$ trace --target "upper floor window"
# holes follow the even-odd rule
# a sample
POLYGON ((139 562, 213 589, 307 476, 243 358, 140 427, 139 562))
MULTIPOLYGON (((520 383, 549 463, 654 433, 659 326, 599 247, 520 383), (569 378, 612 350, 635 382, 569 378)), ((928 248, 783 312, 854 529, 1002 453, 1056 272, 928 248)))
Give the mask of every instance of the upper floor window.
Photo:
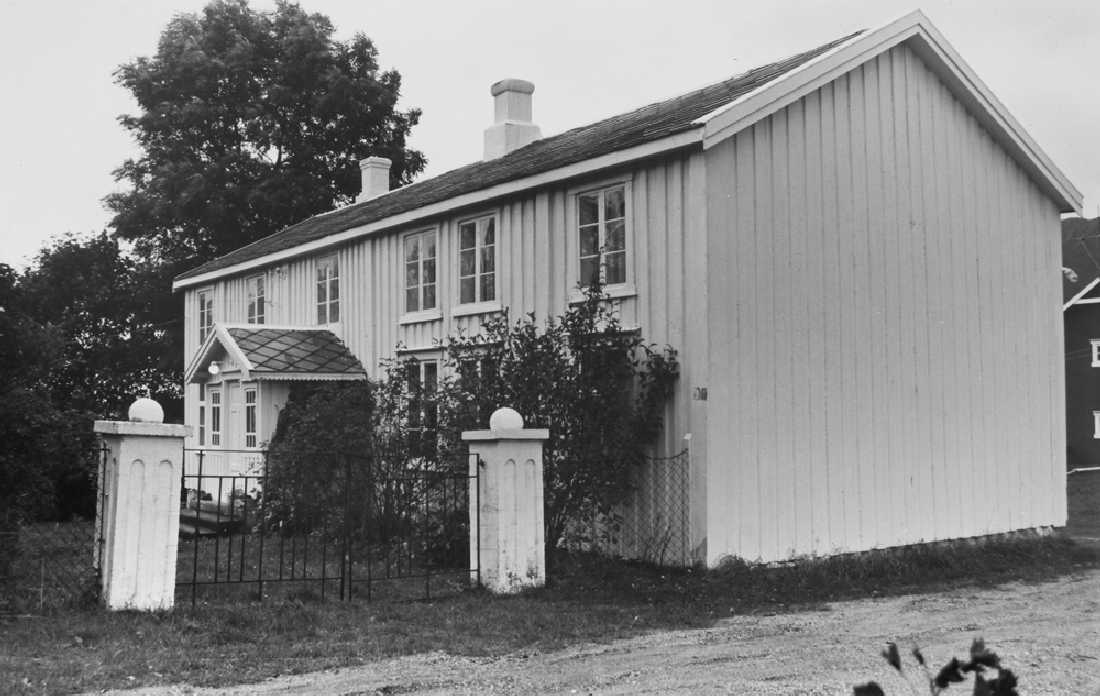
POLYGON ((495 217, 490 216, 463 223, 459 226, 459 304, 482 302, 495 300, 495 217))
POLYGON ((265 319, 264 309, 265 303, 265 287, 264 276, 260 275, 251 277, 246 280, 247 304, 247 322, 250 324, 265 324, 265 319))
POLYGON ((605 286, 626 283, 626 187, 622 183, 598 190, 578 194, 579 265, 580 275, 579 282, 587 286, 599 278, 605 286))
POLYGON ((317 261, 316 279, 317 321, 319 325, 339 322, 339 301, 340 295, 338 265, 335 257, 330 257, 317 261))
POLYGON ((1100 367, 1100 339, 1091 339, 1091 354, 1092 358, 1091 365, 1093 367, 1100 367))
POLYGON ((213 291, 209 290, 199 291, 197 296, 198 302, 198 334, 200 343, 204 341, 211 332, 213 323, 213 291))
POLYGON ((436 235, 434 229, 405 236, 404 242, 405 290, 405 312, 414 312, 436 308, 436 235))

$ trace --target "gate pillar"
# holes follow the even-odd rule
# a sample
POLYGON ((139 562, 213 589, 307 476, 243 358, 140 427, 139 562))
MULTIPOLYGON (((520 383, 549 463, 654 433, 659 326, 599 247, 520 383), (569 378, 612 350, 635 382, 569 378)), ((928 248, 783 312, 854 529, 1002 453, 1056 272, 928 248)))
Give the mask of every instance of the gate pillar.
POLYGON ((130 421, 96 421, 94 425, 107 450, 99 483, 101 500, 96 522, 97 535, 103 542, 100 564, 103 601, 109 610, 163 610, 172 608, 174 599, 176 559, 178 544, 180 487, 183 462, 183 439, 190 429, 186 426, 163 423, 163 409, 150 399, 139 399, 129 409, 130 421))
POLYGON ((468 443, 471 456, 470 501, 470 568, 478 570, 481 584, 495 593, 512 593, 546 584, 544 512, 543 445, 550 435, 548 429, 525 429, 520 414, 506 407, 492 413, 489 430, 462 432, 462 439, 468 443))

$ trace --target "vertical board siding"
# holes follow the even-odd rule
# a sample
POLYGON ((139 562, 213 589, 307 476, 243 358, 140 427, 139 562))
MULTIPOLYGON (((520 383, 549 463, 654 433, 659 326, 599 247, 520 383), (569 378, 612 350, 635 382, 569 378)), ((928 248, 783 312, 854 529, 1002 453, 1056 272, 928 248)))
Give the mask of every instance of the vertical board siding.
POLYGON ((883 54, 707 152, 710 374, 713 387, 709 415, 706 517, 708 563, 727 555, 769 561, 1004 532, 1065 523, 1061 337, 1058 283, 1059 216, 1054 205, 904 44, 883 54))
MULTIPOLYGON (((513 318, 532 312, 540 322, 564 312, 577 279, 576 192, 590 186, 626 181, 630 186, 629 214, 631 221, 628 258, 637 295, 621 300, 621 321, 625 327, 638 327, 647 341, 679 350, 685 368, 654 455, 668 457, 683 450, 688 432, 700 439, 700 454, 705 453, 704 409, 691 407, 691 388, 707 385, 705 165, 701 151, 650 160, 631 170, 585 182, 571 182, 544 188, 455 215, 347 243, 329 251, 286 262, 264 270, 269 301, 264 322, 272 325, 315 326, 316 260, 335 255, 340 273, 340 322, 327 326, 343 339, 372 375, 378 376, 380 360, 395 357, 398 344, 409 350, 429 349, 459 331, 476 334, 485 315, 457 315, 457 225, 464 220, 490 214, 497 215, 497 298, 513 318), (437 230, 437 295, 441 319, 402 324, 404 296, 403 237, 424 228, 437 230), (699 423, 693 434, 692 412, 699 423)), ((677 542, 668 547, 667 561, 690 563, 704 536, 701 501, 692 499, 683 516, 671 521, 661 502, 687 495, 703 496, 703 479, 683 476, 685 491, 668 491, 669 476, 643 468, 623 509, 632 519, 639 536, 623 548, 643 549, 649 539, 670 534, 677 542)), ((245 275, 217 281, 215 321, 243 324, 246 310, 245 275)), ((187 291, 186 359, 198 348, 194 327, 194 291, 187 291)), ((197 388, 188 388, 188 423, 197 422, 197 388)), ((699 475, 704 460, 695 459, 695 476, 699 475)))

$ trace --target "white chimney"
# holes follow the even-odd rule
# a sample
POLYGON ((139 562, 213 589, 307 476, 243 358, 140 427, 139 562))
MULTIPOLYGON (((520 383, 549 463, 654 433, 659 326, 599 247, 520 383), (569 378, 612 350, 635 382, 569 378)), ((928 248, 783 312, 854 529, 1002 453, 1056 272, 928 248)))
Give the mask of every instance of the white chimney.
POLYGON ((356 198, 356 203, 358 203, 372 199, 390 191, 389 174, 392 163, 390 159, 382 157, 368 157, 359 161, 361 172, 361 192, 356 198))
POLYGON ((532 121, 532 95, 535 86, 529 81, 515 79, 505 79, 493 84, 490 91, 494 99, 494 124, 484 131, 484 160, 494 159, 526 145, 541 137, 540 129, 532 121))

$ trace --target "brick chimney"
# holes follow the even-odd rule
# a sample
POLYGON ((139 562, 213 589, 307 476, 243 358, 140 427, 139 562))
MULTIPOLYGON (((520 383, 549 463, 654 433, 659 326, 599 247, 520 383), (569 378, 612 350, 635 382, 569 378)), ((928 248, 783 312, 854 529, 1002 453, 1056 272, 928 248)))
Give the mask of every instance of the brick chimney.
POLYGON ((356 198, 356 203, 358 203, 372 199, 390 191, 389 175, 392 164, 390 159, 382 157, 368 157, 359 161, 361 172, 361 192, 356 198))
POLYGON ((490 91, 494 99, 494 124, 485 130, 483 161, 497 158, 526 145, 541 137, 540 129, 532 121, 532 95, 535 87, 531 82, 517 79, 505 79, 493 84, 490 91))

